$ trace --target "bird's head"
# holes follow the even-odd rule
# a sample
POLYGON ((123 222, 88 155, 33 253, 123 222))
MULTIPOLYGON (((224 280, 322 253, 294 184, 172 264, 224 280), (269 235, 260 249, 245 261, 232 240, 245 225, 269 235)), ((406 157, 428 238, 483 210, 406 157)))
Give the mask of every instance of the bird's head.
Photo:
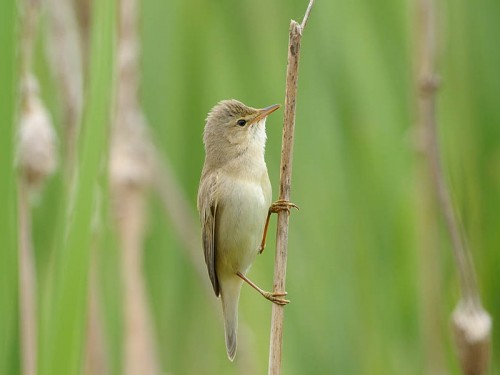
POLYGON ((236 100, 232 99, 222 101, 212 108, 207 117, 204 133, 204 142, 207 155, 207 158, 212 158, 221 163, 238 156, 244 153, 248 150, 264 151, 266 137, 265 128, 265 124, 267 116, 279 108, 278 104, 261 109, 252 108, 236 100))

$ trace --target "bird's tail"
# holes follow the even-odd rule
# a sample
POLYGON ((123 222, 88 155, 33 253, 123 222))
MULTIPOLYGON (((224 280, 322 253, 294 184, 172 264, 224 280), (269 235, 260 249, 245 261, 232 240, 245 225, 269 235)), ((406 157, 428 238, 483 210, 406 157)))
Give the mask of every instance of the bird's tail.
POLYGON ((238 306, 241 287, 241 282, 237 281, 231 285, 221 285, 221 297, 224 319, 226 348, 228 357, 230 361, 233 361, 236 353, 237 347, 238 314, 238 306))

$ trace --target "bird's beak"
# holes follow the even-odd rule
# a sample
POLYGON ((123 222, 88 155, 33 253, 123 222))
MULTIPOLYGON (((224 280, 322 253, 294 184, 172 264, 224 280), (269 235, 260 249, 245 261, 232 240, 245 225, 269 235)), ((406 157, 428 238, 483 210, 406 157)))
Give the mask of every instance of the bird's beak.
POLYGON ((258 122, 266 117, 281 107, 281 105, 280 104, 276 104, 265 108, 261 109, 258 110, 256 115, 255 116, 250 122, 250 124, 253 124, 258 122))

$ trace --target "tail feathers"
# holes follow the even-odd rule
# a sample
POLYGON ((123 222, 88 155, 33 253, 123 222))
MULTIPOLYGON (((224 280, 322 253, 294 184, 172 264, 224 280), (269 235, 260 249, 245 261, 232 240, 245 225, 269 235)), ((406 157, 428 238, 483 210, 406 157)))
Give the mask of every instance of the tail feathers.
POLYGON ((238 312, 239 293, 241 285, 236 284, 233 288, 221 288, 221 297, 223 310, 225 331, 225 338, 227 353, 229 360, 233 361, 235 357, 237 349, 238 312))
POLYGON ((236 330, 232 329, 228 330, 226 327, 226 348, 228 357, 230 361, 233 361, 235 357, 237 349, 237 334, 236 330))

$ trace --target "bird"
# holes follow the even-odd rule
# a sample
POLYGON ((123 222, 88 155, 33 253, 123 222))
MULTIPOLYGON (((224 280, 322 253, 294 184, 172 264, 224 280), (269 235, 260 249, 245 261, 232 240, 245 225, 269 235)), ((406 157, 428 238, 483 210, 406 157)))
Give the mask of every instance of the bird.
POLYGON ((279 305, 285 305, 290 302, 285 299, 286 293, 271 293, 260 288, 246 276, 258 253, 262 252, 265 246, 265 239, 271 213, 297 206, 292 203, 279 200, 271 204, 272 198, 272 189, 265 160, 266 129, 265 125, 267 117, 279 108, 279 103, 260 109, 253 108, 233 99, 221 101, 211 109, 206 119, 203 136, 205 159, 201 175, 197 201, 201 224, 202 242, 208 274, 216 296, 221 298, 227 354, 230 361, 234 360, 237 348, 238 308, 240 293, 243 283, 247 283, 267 299, 279 305))

